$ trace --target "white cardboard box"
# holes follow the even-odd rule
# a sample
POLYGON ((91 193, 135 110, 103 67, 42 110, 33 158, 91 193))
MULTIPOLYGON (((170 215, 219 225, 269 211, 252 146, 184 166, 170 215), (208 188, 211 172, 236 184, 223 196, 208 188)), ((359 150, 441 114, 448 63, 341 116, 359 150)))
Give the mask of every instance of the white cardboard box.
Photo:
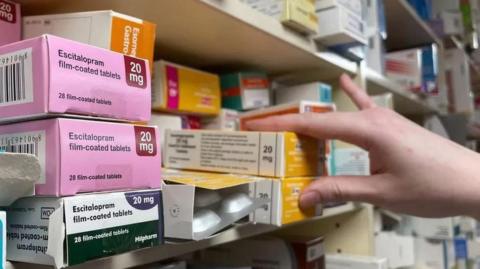
POLYGON ((361 148, 351 146, 353 147, 339 148, 335 148, 333 155, 334 161, 332 175, 356 175, 361 176, 370 175, 370 164, 369 153, 361 148))
POLYGON ((152 247, 163 243, 163 221, 161 192, 158 190, 100 193, 87 194, 61 198, 49 197, 29 197, 18 200, 8 209, 8 234, 7 251, 8 259, 12 261, 19 261, 38 264, 53 265, 58 268, 81 263, 94 259, 105 257, 145 247, 152 247))
POLYGON ((362 1, 363 0, 316 0, 315 3, 315 10, 318 11, 325 9, 332 8, 339 6, 341 6, 347 9, 355 14, 360 17, 363 17, 364 7, 362 1))
POLYGON ((368 35, 368 45, 366 55, 366 61, 367 67, 373 70, 382 75, 386 74, 385 73, 385 47, 384 40, 380 32, 373 32, 368 35))
POLYGON ((449 35, 463 35, 464 33, 464 27, 463 18, 461 12, 457 11, 444 11, 439 14, 439 16, 443 23, 443 30, 444 34, 449 35))
POLYGON ((263 197, 257 198, 250 196, 250 184, 262 179, 254 177, 250 177, 227 174, 179 171, 170 169, 163 171, 162 180, 169 183, 163 186, 162 193, 164 207, 163 212, 165 219, 165 237, 177 239, 196 240, 204 239, 223 229, 237 221, 247 216, 261 206, 268 204, 272 199, 263 197), (252 204, 247 207, 248 212, 242 211, 238 213, 226 214, 229 212, 223 212, 224 205, 220 205, 227 195, 232 193, 240 194, 244 194, 252 198, 252 204), (206 218, 203 222, 196 219, 196 213, 205 208, 213 210, 210 214, 210 218, 206 218), (213 203, 206 206, 198 196, 203 194, 200 193, 213 192, 217 194, 216 199, 206 198, 202 199, 213 203), (208 222, 216 224, 208 227, 208 222))
POLYGON ((319 22, 319 29, 318 34, 313 38, 318 42, 328 47, 343 46, 347 43, 349 47, 354 47, 360 45, 367 45, 366 32, 366 27, 365 22, 361 17, 345 8, 342 6, 338 6, 317 11, 319 22))
POLYGON ((239 114, 238 111, 230 109, 222 108, 218 116, 214 117, 203 117, 201 120, 201 125, 202 129, 212 130, 233 131, 238 130, 238 118, 239 114))
POLYGON ((326 268, 329 269, 388 269, 388 262, 386 258, 381 258, 366 256, 361 256, 338 254, 327 254, 325 259, 326 263, 326 268))
POLYGON ((415 268, 445 269, 453 269, 455 265, 455 251, 453 241, 449 240, 439 240, 420 238, 415 238, 415 268))
POLYGON ((446 76, 447 88, 449 99, 450 111, 458 113, 472 113, 474 110, 474 99, 471 87, 470 69, 467 57, 462 49, 447 49, 444 54, 444 59, 446 76))
POLYGON ((6 264, 6 240, 7 242, 6 231, 7 227, 6 220, 6 215, 4 211, 0 211, 0 267, 1 269, 5 268, 6 264))
POLYGON ((386 54, 386 75, 389 79, 393 81, 406 90, 415 91, 420 91, 422 84, 422 70, 421 68, 422 64, 421 60, 422 58, 421 49, 410 49, 401 51, 393 52, 386 54))
POLYGON ((375 256, 379 258, 387 258, 388 260, 389 268, 396 268, 412 266, 415 264, 414 237, 410 236, 404 236, 398 235, 393 232, 380 232, 375 235, 375 256))
POLYGON ((160 138, 162 149, 164 144, 166 130, 182 130, 182 117, 178 115, 172 115, 164 114, 152 113, 151 118, 151 119, 148 124, 149 125, 158 127, 158 131, 160 138))
POLYGON ((446 11, 459 11, 460 9, 460 1, 462 0, 433 0, 435 1, 430 1, 432 9, 432 13, 433 17, 437 17, 441 12, 446 11))
POLYGON ((51 34, 84 43, 111 50, 128 55, 137 57, 149 60, 151 68, 153 65, 153 57, 156 28, 155 24, 136 18, 108 10, 102 11, 83 12, 51 15, 31 16, 27 16, 23 17, 23 27, 22 31, 23 39, 39 36, 43 34, 51 34))
POLYGON ((312 83, 307 83, 293 86, 276 88, 274 91, 276 105, 295 102, 306 101, 330 103, 332 102, 332 89, 331 85, 319 82, 310 82, 312 83))
POLYGON ((455 218, 451 217, 445 218, 436 218, 438 219, 428 218, 412 217, 411 220, 412 227, 414 234, 422 237, 436 239, 452 239, 455 235, 455 226, 457 222, 455 218))

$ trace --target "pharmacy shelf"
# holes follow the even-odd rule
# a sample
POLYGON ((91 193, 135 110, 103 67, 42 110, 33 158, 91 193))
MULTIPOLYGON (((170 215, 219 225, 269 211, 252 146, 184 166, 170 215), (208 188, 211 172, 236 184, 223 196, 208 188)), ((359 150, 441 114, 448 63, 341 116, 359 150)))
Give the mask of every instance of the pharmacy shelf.
MULTIPOLYGON (((196 242, 192 241, 180 243, 170 243, 158 247, 143 249, 131 252, 89 262, 76 266, 68 267, 74 269, 107 268, 128 268, 147 264, 179 256, 210 247, 226 243, 275 231, 280 228, 274 226, 247 223, 241 224, 216 235, 208 239, 196 242)), ((316 217, 308 220, 284 226, 291 227, 294 225, 301 225, 306 223, 318 221, 353 212, 363 207, 361 204, 347 203, 347 204, 331 208, 325 209, 322 216, 316 217)), ((47 266, 35 265, 23 263, 8 263, 6 269, 49 269, 53 267, 47 266)))
POLYGON ((367 87, 369 94, 393 93, 394 110, 402 114, 408 115, 431 114, 436 113, 440 113, 439 109, 428 103, 427 99, 420 96, 416 94, 409 92, 379 73, 368 68, 366 71, 367 87))
POLYGON ((441 44, 441 40, 436 35, 427 23, 424 22, 406 0, 387 0, 389 1, 384 1, 386 22, 387 26, 387 36, 386 45, 387 51, 392 51, 418 47, 434 43, 441 44))
POLYGON ((140 0, 136 1, 128 0, 90 0, 74 1, 52 0, 39 1, 33 0, 19 0, 25 14, 30 15, 109 9, 145 19, 157 24, 156 58, 165 58, 189 65, 208 69, 225 71, 230 69, 247 68, 263 70, 272 75, 279 75, 294 72, 318 70, 316 79, 331 79, 337 77, 344 72, 352 74, 356 72, 356 64, 352 62, 339 57, 332 57, 327 53, 319 53, 317 46, 313 40, 284 27, 279 21, 255 10, 238 0, 225 1, 211 0, 190 0, 174 1, 140 0))

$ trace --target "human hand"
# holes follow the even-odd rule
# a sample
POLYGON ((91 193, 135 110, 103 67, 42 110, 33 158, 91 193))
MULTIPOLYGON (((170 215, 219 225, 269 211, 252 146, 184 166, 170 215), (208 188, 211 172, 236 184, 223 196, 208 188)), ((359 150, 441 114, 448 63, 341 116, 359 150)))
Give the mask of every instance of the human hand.
POLYGON ((318 203, 355 201, 371 203, 397 212, 426 217, 440 217, 460 215, 480 216, 480 158, 478 154, 426 130, 391 110, 376 106, 367 94, 352 82, 345 73, 340 79, 341 86, 360 110, 356 112, 336 112, 320 114, 311 113, 277 116, 249 122, 246 127, 251 130, 266 131, 290 131, 322 139, 337 139, 357 145, 368 151, 370 156, 371 176, 345 176, 323 177, 315 181, 302 192, 299 202, 302 208, 309 208, 318 203))

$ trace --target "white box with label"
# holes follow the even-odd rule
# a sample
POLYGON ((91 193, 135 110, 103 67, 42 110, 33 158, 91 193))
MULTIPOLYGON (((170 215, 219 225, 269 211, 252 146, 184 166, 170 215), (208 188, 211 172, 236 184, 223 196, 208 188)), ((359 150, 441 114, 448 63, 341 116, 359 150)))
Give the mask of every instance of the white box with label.
POLYGON ((415 264, 414 237, 410 236, 404 236, 396 234, 393 232, 380 232, 375 235, 375 256, 381 258, 388 258, 389 268, 396 268, 412 266, 415 264))
POLYGON ((212 117, 203 117, 201 120, 201 125, 202 129, 212 130, 233 131, 238 130, 238 120, 239 112, 235 110, 231 109, 222 108, 218 116, 212 117))
POLYGON ((274 90, 275 100, 276 104, 283 104, 296 102, 307 101, 328 103, 332 103, 332 89, 331 85, 319 82, 312 82, 303 84, 286 87, 279 87, 274 90))
POLYGON ((406 90, 415 91, 420 91, 422 84, 422 49, 410 49, 406 50, 393 52, 386 54, 386 74, 387 78, 391 80, 406 90))
POLYGON ((457 222, 455 218, 451 217, 445 218, 436 218, 438 219, 428 218, 412 217, 411 222, 414 234, 423 237, 427 238, 446 239, 452 239, 455 235, 455 226, 457 222))
POLYGON ((314 38, 314 40, 328 47, 343 46, 346 44, 351 47, 367 44, 366 33, 366 27, 365 22, 361 17, 342 6, 338 6, 317 11, 319 22, 319 29, 318 33, 314 38))
POLYGON ((474 96, 472 92, 470 70, 468 57, 462 49, 449 49, 444 51, 444 56, 446 83, 448 93, 450 110, 451 112, 460 113, 472 113, 474 110, 474 96))
POLYGON ((451 269, 455 268, 455 251, 453 241, 449 240, 442 240, 419 238, 415 238, 415 268, 445 269, 451 269))
POLYGON ((318 11, 326 9, 333 8, 339 6, 341 6, 347 9, 355 14, 360 17, 363 17, 364 6, 363 5, 362 0, 316 0, 315 3, 315 10, 318 11))
POLYGON ((162 193, 164 206, 163 211, 165 218, 165 237, 174 239, 197 240, 201 240, 207 238, 240 220, 247 217, 258 208, 265 205, 270 204, 271 199, 264 197, 253 197, 250 193, 250 184, 254 184, 256 181, 265 180, 261 178, 238 175, 200 172, 192 172, 169 169, 164 169, 162 176, 163 180, 168 183, 163 186, 162 193))

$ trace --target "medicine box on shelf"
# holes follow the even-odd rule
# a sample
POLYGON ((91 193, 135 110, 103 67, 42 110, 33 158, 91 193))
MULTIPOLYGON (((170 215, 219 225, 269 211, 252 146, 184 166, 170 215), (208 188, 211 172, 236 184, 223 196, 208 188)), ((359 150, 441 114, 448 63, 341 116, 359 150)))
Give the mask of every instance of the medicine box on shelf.
POLYGON ((8 209, 8 229, 7 256, 9 260, 48 265, 53 265, 59 268, 83 263, 95 259, 102 258, 141 248, 157 246, 163 243, 163 221, 161 192, 157 190, 143 190, 126 192, 94 193, 61 198, 49 197, 29 197, 18 200, 8 209))

